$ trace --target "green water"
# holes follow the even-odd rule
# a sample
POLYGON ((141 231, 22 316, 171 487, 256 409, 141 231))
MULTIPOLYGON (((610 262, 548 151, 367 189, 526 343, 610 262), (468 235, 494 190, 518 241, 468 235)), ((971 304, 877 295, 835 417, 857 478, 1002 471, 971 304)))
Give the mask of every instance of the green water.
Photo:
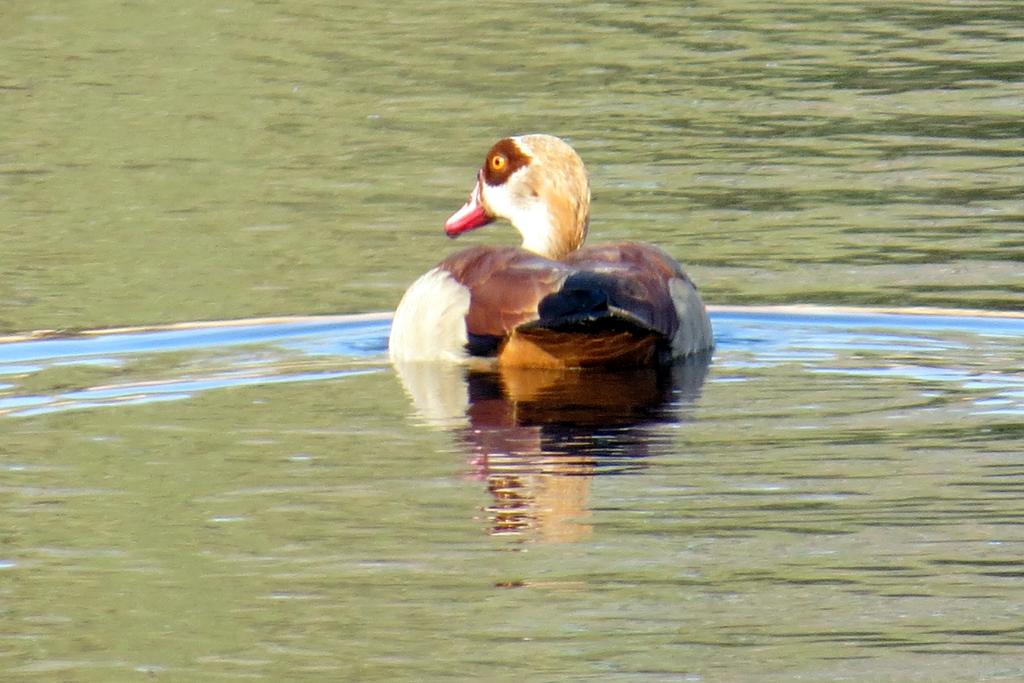
MULTIPOLYGON (((468 413, 423 414, 384 359, 380 330, 355 351, 265 342, 159 352, 117 349, 78 358, 0 358, 0 679, 38 681, 394 680, 663 681, 1015 681, 1024 678, 1022 353, 1018 334, 985 328, 834 337, 811 326, 790 344, 780 317, 756 330, 716 316, 719 347, 706 379, 629 409, 631 418, 604 430, 519 402, 473 397, 468 413)), ((708 303, 936 306, 1019 311, 1024 303, 1023 12, 1015 1, 580 3, 65 2, 8 0, 0 33, 0 332, 392 309, 408 283, 456 247, 513 239, 500 225, 450 243, 440 225, 465 199, 485 150, 504 134, 544 131, 570 138, 589 166, 594 192, 591 240, 638 239, 659 243, 686 263, 708 303)), ((465 402, 466 386, 457 377, 445 396, 465 402)))
MULTIPOLYGON (((0 34, 0 116, 5 121, 0 157, 4 249, 0 250, 0 327, 8 331, 315 312, 390 310, 408 282, 452 247, 439 233, 443 219, 463 201, 483 154, 494 140, 509 133, 543 130, 571 138, 592 170, 595 199, 592 239, 656 240, 687 263, 710 301, 736 303, 799 301, 1021 308, 1022 294, 1020 72, 1024 23, 1016 3, 741 2, 649 5, 443 2, 342 5, 295 3, 86 2, 9 2, 0 34)), ((462 242, 510 240, 500 228, 462 242)))
MULTIPOLYGON (((1017 680, 1024 674, 1021 587, 1024 381, 1000 367, 1024 367, 1013 329, 964 319, 974 330, 887 327, 887 322, 814 319, 795 329, 786 317, 751 322, 716 314, 720 345, 706 381, 701 366, 679 368, 674 390, 647 390, 650 377, 635 375, 622 384, 567 379, 554 406, 538 399, 548 378, 528 374, 504 378, 514 402, 474 380, 468 389, 458 374, 432 379, 440 402, 412 403, 403 388, 417 385, 404 371, 400 382, 381 356, 324 351, 353 334, 342 326, 312 341, 246 342, 154 353, 131 335, 95 350, 31 357, 0 365, 7 387, 0 461, 3 491, 0 562, 0 668, 6 680, 529 680, 946 681, 1017 680)), ((383 344, 381 328, 368 340, 383 344)))

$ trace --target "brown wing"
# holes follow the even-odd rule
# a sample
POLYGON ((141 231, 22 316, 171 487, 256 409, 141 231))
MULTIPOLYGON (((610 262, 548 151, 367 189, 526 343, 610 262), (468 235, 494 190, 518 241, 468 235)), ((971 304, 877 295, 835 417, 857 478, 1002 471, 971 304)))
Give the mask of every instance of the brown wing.
POLYGON ((679 323, 669 284, 672 279, 689 280, 679 264, 664 251, 654 246, 637 243, 625 242, 583 248, 567 256, 563 262, 575 270, 594 272, 613 278, 617 284, 613 296, 613 303, 643 323, 649 329, 669 338, 673 337, 679 323))
POLYGON ((499 247, 479 246, 456 253, 444 260, 439 266, 448 271, 459 282, 470 290, 471 301, 466 321, 468 334, 476 336, 505 337, 518 325, 537 319, 537 303, 551 292, 556 291, 574 269, 559 262, 547 259, 515 247, 499 247))

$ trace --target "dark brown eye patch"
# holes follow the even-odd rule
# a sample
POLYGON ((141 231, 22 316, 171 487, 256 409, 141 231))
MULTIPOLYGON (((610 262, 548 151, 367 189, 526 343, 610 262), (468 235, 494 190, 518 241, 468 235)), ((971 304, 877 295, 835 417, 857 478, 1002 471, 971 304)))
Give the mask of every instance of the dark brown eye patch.
POLYGON ((530 158, 522 152, 511 138, 505 138, 494 145, 488 153, 484 164, 483 171, 484 180, 488 185, 495 186, 500 185, 507 181, 508 177, 517 170, 530 162, 530 158))

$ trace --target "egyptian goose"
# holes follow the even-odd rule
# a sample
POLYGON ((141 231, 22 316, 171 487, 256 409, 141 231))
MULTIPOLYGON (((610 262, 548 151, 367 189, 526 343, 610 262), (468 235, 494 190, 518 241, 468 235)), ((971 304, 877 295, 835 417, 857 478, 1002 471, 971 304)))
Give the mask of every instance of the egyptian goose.
POLYGON ((656 246, 627 242, 581 248, 588 230, 590 191, 584 164, 573 148, 555 136, 536 134, 501 139, 489 150, 468 202, 448 219, 444 229, 451 238, 504 217, 523 235, 522 247, 477 246, 453 254, 415 281, 406 291, 394 315, 388 350, 394 362, 449 360, 463 362, 486 357, 504 366, 560 368, 659 364, 712 348, 712 328, 696 288, 676 261, 656 246))

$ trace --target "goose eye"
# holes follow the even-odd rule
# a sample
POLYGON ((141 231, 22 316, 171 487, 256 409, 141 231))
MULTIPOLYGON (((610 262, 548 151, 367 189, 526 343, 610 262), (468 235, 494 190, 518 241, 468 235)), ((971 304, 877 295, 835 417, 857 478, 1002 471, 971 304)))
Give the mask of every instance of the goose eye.
POLYGON ((490 158, 489 163, 490 168, 492 171, 499 172, 506 168, 508 161, 504 155, 500 154, 495 154, 490 158))

